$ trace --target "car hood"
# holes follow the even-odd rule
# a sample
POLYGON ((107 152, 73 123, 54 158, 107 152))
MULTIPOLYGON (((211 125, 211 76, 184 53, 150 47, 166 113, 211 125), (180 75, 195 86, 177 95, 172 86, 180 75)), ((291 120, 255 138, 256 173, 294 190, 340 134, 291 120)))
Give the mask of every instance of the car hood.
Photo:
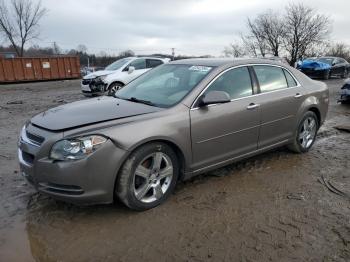
POLYGON ((83 77, 85 78, 82 79, 93 79, 99 76, 106 75, 108 75, 113 73, 116 71, 106 70, 99 70, 101 71, 97 71, 89 74, 83 77))
POLYGON ((299 67, 299 68, 304 69, 329 69, 332 67, 329 64, 313 60, 304 60, 299 67))
POLYGON ((35 116, 31 119, 31 123, 37 126, 53 131, 60 131, 107 121, 119 119, 139 115, 146 114, 162 110, 162 108, 155 107, 133 102, 105 96, 107 97, 102 97, 79 101, 59 106, 43 112, 35 116))

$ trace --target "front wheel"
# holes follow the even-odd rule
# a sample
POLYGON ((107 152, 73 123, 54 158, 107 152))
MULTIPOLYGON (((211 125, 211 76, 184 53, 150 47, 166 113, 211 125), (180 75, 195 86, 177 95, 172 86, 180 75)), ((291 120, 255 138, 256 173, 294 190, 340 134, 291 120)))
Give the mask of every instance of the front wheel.
POLYGON ((294 141, 287 147, 292 151, 297 153, 301 153, 308 152, 312 146, 315 141, 317 133, 319 126, 318 119, 315 113, 311 111, 307 111, 304 115, 302 119, 299 124, 294 136, 294 141))
POLYGON ((330 77, 330 71, 329 70, 325 70, 324 73, 323 78, 324 80, 328 80, 330 77))
POLYGON ((119 173, 116 183, 116 188, 115 193, 122 202, 131 209, 140 211, 153 208, 159 205, 167 199, 174 189, 178 178, 179 170, 178 160, 174 151, 167 144, 161 143, 150 143, 139 148, 131 154, 124 164, 119 173))
POLYGON ((112 83, 108 88, 108 96, 114 96, 117 91, 121 89, 124 85, 123 84, 118 82, 119 83, 112 83))
POLYGON ((348 73, 347 69, 344 69, 343 74, 342 72, 341 78, 344 78, 342 79, 347 78, 348 74, 348 73))

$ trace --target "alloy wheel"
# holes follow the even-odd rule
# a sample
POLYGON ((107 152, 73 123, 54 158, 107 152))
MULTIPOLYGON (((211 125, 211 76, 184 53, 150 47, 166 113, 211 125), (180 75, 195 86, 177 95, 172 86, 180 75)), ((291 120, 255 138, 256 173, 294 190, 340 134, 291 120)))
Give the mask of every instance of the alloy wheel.
POLYGON ((135 197, 140 201, 144 203, 151 203, 158 200, 162 198, 169 188, 172 181, 173 177, 174 168, 171 160, 169 156, 162 152, 156 152, 150 155, 149 155, 142 160, 136 168, 134 174, 133 186, 134 192, 135 197))
POLYGON ((122 88, 122 85, 118 84, 114 84, 116 85, 112 85, 108 91, 108 95, 110 96, 114 96, 116 92, 122 88))
POLYGON ((300 145, 305 149, 309 148, 312 144, 315 138, 317 129, 317 125, 316 120, 312 117, 307 117, 304 121, 300 130, 298 138, 300 145))

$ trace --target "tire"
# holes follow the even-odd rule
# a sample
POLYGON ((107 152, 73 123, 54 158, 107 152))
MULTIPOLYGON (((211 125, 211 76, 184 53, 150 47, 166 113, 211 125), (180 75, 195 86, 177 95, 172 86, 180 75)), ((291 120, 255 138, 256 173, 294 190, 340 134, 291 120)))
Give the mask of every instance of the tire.
POLYGON ((342 79, 347 78, 348 74, 347 69, 344 69, 343 74, 342 72, 341 78, 344 78, 342 79))
POLYGON ((330 77, 330 71, 327 71, 327 69, 324 73, 323 78, 324 80, 328 80, 330 77))
POLYGON ((317 132, 319 127, 319 121, 315 113, 311 111, 307 111, 304 115, 299 123, 297 128, 294 134, 293 143, 289 144, 288 147, 290 150, 296 153, 303 153, 308 152, 311 148, 316 139, 317 132), (314 126, 310 132, 310 137, 306 136, 308 131, 304 132, 305 130, 305 122, 307 122, 311 125, 310 121, 313 120, 314 126))
POLYGON ((153 208, 159 205, 165 201, 173 191, 176 185, 177 179, 179 175, 179 163, 176 154, 172 148, 166 144, 162 143, 149 143, 135 150, 128 158, 123 165, 117 177, 115 189, 115 194, 119 199, 123 203, 129 208, 137 211, 141 211, 153 208))
POLYGON ((114 96, 116 92, 117 91, 121 89, 121 88, 125 85, 119 82, 115 82, 117 83, 112 83, 108 88, 108 96, 114 96))

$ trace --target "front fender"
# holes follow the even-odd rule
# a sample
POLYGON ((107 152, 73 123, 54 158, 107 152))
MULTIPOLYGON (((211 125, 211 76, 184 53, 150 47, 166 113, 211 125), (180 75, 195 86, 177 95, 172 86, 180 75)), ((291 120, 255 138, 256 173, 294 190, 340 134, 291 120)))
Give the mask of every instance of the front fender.
POLYGON ((180 104, 174 108, 154 113, 151 115, 136 116, 133 121, 122 124, 103 130, 103 134, 109 137, 119 147, 131 152, 142 145, 154 141, 162 141, 174 146, 176 150, 180 151, 185 161, 186 166, 185 169, 191 164, 192 158, 190 124, 188 108, 180 104))

